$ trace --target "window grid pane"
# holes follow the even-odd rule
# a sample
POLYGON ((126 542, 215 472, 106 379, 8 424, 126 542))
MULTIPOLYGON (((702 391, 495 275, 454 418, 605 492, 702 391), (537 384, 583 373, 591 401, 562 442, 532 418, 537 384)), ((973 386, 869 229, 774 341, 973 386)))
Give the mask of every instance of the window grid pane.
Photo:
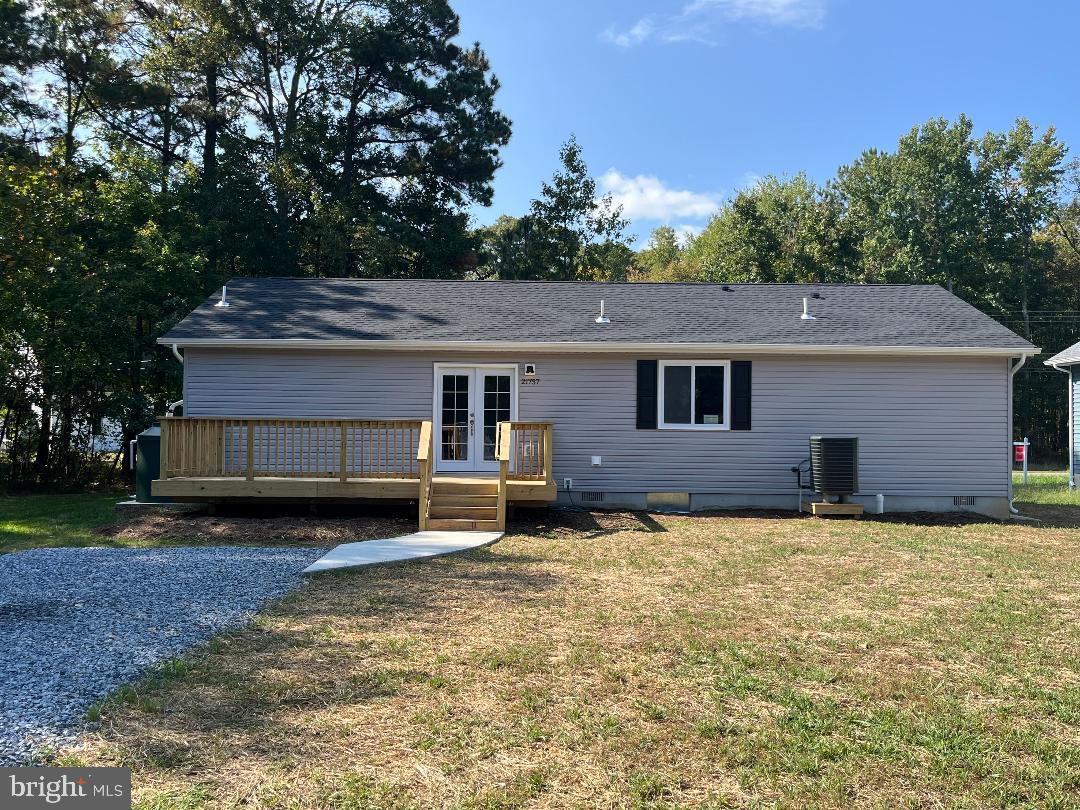
POLYGON ((497 426, 499 422, 510 420, 511 401, 511 376, 504 374, 484 376, 483 445, 483 458, 487 461, 494 461, 496 457, 496 446, 497 426))
POLYGON ((692 366, 664 366, 664 422, 670 424, 691 424, 691 402, 692 366))
POLYGON ((696 366, 694 370, 694 424, 724 424, 725 419, 724 408, 724 366, 696 366))
POLYGON ((443 397, 441 451, 441 459, 445 461, 463 461, 468 459, 468 415, 469 375, 443 374, 443 397))

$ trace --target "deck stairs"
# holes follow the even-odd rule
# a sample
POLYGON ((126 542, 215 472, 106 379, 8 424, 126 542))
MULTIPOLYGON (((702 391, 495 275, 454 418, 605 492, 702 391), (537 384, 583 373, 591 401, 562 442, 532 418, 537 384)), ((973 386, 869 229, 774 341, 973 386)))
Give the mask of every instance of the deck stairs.
POLYGON ((431 530, 503 531, 499 518, 499 478, 434 476, 432 483, 427 528, 431 530))

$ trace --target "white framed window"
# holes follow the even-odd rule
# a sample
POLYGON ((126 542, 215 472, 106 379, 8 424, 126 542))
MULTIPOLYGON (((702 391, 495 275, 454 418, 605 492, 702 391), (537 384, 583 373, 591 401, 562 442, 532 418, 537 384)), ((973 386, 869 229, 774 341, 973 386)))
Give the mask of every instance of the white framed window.
POLYGON ((658 428, 663 429, 700 430, 729 430, 731 407, 730 360, 660 360, 658 371, 658 428))

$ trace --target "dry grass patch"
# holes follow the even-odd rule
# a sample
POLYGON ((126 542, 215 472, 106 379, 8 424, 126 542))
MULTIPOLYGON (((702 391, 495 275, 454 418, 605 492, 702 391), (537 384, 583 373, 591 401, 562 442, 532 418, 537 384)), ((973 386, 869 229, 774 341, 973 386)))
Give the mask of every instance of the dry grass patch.
POLYGON ((427 563, 319 576, 244 631, 223 637, 189 656, 177 671, 147 681, 104 707, 102 728, 74 758, 133 767, 141 807, 666 807, 671 806, 1070 807, 1080 800, 1080 531, 972 522, 826 521, 774 515, 677 517, 622 513, 551 513, 530 517, 492 548, 427 563))

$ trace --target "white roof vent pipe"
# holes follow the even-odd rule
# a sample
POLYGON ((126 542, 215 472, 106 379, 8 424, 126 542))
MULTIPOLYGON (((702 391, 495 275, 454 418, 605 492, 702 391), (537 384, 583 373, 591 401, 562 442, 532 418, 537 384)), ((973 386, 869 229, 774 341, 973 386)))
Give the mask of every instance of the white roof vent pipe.
POLYGON ((809 309, 809 297, 803 297, 803 311, 800 317, 802 321, 803 320, 817 320, 814 316, 810 314, 809 309))
POLYGON ((226 308, 231 307, 227 300, 227 287, 223 285, 221 291, 221 297, 219 301, 215 303, 214 308, 226 308))
POLYGON ((605 311, 605 303, 603 299, 601 299, 600 304, 600 311, 599 315, 595 319, 595 323, 600 324, 606 324, 610 323, 610 318, 606 316, 605 311))

